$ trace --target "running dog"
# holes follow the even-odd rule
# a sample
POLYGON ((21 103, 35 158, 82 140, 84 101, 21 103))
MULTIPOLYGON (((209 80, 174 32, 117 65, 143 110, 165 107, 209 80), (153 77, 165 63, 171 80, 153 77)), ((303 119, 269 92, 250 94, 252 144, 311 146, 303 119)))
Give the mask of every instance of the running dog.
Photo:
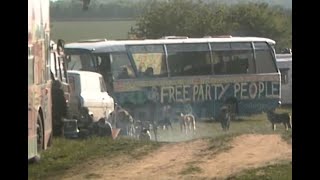
POLYGON ((194 115, 190 114, 186 114, 180 113, 179 121, 180 125, 181 132, 186 132, 184 133, 188 134, 188 131, 193 131, 193 133, 195 133, 196 127, 196 123, 194 115))
POLYGON ((270 110, 271 111, 267 111, 267 116, 268 120, 272 123, 272 128, 274 132, 276 129, 276 124, 280 124, 282 123, 285 127, 288 132, 289 127, 291 130, 292 128, 292 118, 290 114, 288 113, 275 113, 274 111, 270 110))

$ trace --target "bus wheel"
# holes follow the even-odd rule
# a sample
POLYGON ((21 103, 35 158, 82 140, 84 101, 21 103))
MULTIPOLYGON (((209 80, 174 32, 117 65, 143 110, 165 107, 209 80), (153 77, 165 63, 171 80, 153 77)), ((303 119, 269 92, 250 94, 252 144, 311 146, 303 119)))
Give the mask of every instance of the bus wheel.
POLYGON ((40 116, 41 115, 38 115, 37 122, 37 149, 38 153, 42 151, 44 146, 44 135, 43 137, 44 132, 42 120, 40 116))

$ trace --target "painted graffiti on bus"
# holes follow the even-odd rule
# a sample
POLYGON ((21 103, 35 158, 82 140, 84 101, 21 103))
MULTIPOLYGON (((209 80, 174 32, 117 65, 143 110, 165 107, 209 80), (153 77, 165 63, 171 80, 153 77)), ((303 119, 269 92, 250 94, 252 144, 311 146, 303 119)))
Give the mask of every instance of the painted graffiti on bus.
MULTIPOLYGON (((163 103, 186 102, 200 102, 212 100, 221 100, 227 95, 228 97, 232 96, 238 99, 242 100, 246 99, 267 98, 276 98, 279 94, 279 83, 275 82, 242 82, 240 83, 214 84, 187 85, 165 86, 159 87, 159 91, 160 102, 163 103)), ((159 101, 158 99, 151 99, 154 101, 159 101)), ((158 97, 157 95, 152 97, 158 97)), ((155 92, 154 90, 151 92, 155 92)))

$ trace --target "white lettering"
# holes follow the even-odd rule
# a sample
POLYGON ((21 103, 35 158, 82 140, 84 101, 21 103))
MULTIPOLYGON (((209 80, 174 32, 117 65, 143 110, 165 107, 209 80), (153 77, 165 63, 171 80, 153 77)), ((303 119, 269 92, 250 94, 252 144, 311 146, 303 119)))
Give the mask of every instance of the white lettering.
POLYGON ((198 98, 199 101, 201 98, 202 102, 204 100, 204 96, 203 87, 202 85, 199 85, 198 98))
POLYGON ((191 100, 188 96, 188 90, 190 87, 190 85, 187 85, 183 86, 183 99, 186 101, 190 101, 191 100))
POLYGON ((273 97, 277 97, 277 96, 279 93, 279 88, 276 86, 280 84, 273 82, 272 83, 272 95, 273 97))
POLYGON ((220 100, 224 94, 227 90, 230 85, 231 84, 226 84, 225 86, 221 85, 222 90, 218 98, 220 100))
POLYGON ((264 87, 264 83, 263 82, 259 82, 259 86, 258 84, 259 88, 258 98, 260 98, 262 93, 263 93, 263 92, 265 88, 264 87))
POLYGON ((182 94, 182 86, 181 85, 177 85, 175 88, 175 100, 178 102, 183 102, 183 100, 181 96, 182 94))
POLYGON ((249 88, 249 95, 251 99, 254 99, 256 97, 257 93, 257 87, 256 83, 250 83, 249 88))
POLYGON ((249 85, 245 82, 242 82, 244 83, 241 83, 241 91, 240 95, 241 93, 240 99, 246 99, 250 98, 246 95, 244 94, 249 91, 248 90, 247 87, 248 89, 247 85, 249 85))
POLYGON ((235 83, 234 86, 234 97, 238 97, 240 95, 238 93, 240 92, 241 88, 239 83, 235 83))
POLYGON ((164 101, 164 97, 169 96, 169 94, 167 92, 170 87, 161 87, 161 96, 160 94, 161 98, 161 103, 165 102, 164 101))
POLYGON ((169 98, 168 102, 174 102, 175 101, 174 96, 174 87, 169 87, 169 98))
POLYGON ((198 93, 199 88, 198 85, 194 85, 193 88, 193 101, 196 101, 196 96, 198 93))
POLYGON ((211 100, 211 90, 209 85, 207 83, 206 85, 206 92, 205 99, 207 100, 211 100))

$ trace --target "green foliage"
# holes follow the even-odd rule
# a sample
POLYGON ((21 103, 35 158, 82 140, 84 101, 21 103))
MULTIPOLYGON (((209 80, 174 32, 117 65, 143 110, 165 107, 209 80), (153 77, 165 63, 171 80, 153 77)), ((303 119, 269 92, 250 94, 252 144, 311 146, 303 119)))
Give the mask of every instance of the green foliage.
POLYGON ((118 21, 55 21, 51 22, 51 39, 55 41, 58 39, 62 39, 68 42, 74 42, 79 40, 90 39, 105 39, 103 38, 110 39, 126 39, 128 34, 129 29, 137 22, 132 20, 120 20, 118 21))
POLYGON ((291 47, 292 41, 292 12, 277 6, 270 6, 266 3, 242 3, 231 6, 227 6, 223 4, 213 3, 205 3, 201 1, 195 2, 191 0, 174 0, 167 2, 157 2, 150 4, 149 8, 142 14, 137 23, 137 28, 132 30, 130 33, 135 33, 138 37, 153 38, 158 38, 171 35, 195 37, 202 37, 208 35, 221 35, 230 34, 236 36, 256 36, 270 38, 277 42, 277 50, 282 48, 291 47))
POLYGON ((234 36, 259 36, 274 39, 277 43, 276 48, 277 52, 284 48, 292 48, 292 10, 283 7, 291 7, 289 0, 240 0, 236 1, 206 0, 154 0, 150 1, 146 0, 124 0, 120 1, 112 0, 99 0, 91 2, 89 10, 85 12, 82 11, 82 1, 63 1, 51 2, 50 11, 52 20, 87 20, 128 19, 137 19, 137 28, 133 28, 129 33, 138 37, 151 38, 157 38, 171 35, 195 37, 202 37, 208 35, 223 35, 230 34, 234 36))
POLYGON ((258 3, 249 3, 247 4, 241 4, 233 6, 230 9, 228 17, 226 20, 228 22, 234 22, 232 28, 234 33, 239 35, 250 36, 256 36, 270 38, 276 41, 278 45, 277 47, 291 47, 292 41, 292 19, 291 14, 285 14, 287 13, 284 9, 277 7, 271 7, 265 3, 256 4, 258 3))

